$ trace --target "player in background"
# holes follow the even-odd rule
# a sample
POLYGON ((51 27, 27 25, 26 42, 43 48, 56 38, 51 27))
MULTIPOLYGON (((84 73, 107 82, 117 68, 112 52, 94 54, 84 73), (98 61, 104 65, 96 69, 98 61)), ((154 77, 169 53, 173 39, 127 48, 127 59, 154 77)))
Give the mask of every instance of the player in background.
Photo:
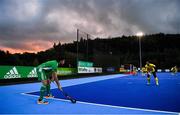
POLYGON ((62 88, 59 82, 57 75, 57 71, 58 65, 63 65, 65 61, 64 59, 61 59, 59 63, 56 60, 48 61, 39 65, 37 68, 38 80, 40 80, 42 83, 42 85, 40 89, 40 96, 37 102, 39 104, 48 104, 48 101, 44 101, 44 96, 46 96, 46 98, 50 98, 53 97, 50 91, 50 86, 51 82, 54 82, 55 81, 58 87, 58 89, 62 90, 62 88))
POLYGON ((133 66, 132 74, 135 76, 137 75, 137 67, 133 66))
POLYGON ((158 78, 156 74, 156 69, 155 71, 156 66, 154 64, 150 63, 148 62, 150 61, 147 61, 145 67, 147 71, 147 82, 148 80, 147 84, 149 85, 150 83, 150 79, 151 73, 152 73, 155 79, 156 83, 156 85, 159 85, 158 78))
POLYGON ((177 66, 175 66, 171 68, 172 75, 177 75, 178 70, 177 66))
POLYGON ((147 69, 144 67, 143 66, 141 72, 142 70, 142 76, 145 76, 147 73, 147 69))

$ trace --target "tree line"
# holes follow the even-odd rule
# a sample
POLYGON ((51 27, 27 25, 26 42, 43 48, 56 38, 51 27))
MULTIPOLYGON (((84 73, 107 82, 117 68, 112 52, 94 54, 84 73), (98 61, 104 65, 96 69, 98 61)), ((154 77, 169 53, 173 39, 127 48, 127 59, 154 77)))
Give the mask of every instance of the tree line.
POLYGON ((45 51, 41 51, 36 53, 26 53, 28 52, 22 54, 18 53, 12 54, 7 51, 0 50, 0 65, 7 65, 30 66, 36 66, 46 61, 55 59, 57 60, 62 57, 66 59, 67 67, 76 67, 77 63, 77 60, 91 61, 94 62, 94 66, 107 67, 119 67, 124 64, 132 64, 138 67, 139 65, 139 39, 141 39, 142 51, 142 64, 144 65, 147 60, 157 65, 157 67, 162 69, 169 68, 175 65, 180 66, 180 45, 179 47, 180 41, 180 34, 171 34, 157 33, 159 34, 145 35, 140 38, 136 36, 125 36, 109 38, 104 38, 88 39, 81 37, 77 45, 77 40, 72 43, 67 43, 63 44, 59 43, 55 43, 51 48, 45 51), (78 49, 76 48, 78 44, 78 49))

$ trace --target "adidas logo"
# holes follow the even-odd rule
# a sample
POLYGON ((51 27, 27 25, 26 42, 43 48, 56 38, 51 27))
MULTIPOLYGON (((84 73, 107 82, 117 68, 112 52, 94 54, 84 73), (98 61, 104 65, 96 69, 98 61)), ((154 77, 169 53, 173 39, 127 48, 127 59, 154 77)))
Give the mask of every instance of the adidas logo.
POLYGON ((16 68, 17 67, 13 67, 9 72, 8 71, 4 77, 4 79, 18 78, 22 78, 21 77, 16 68))
POLYGON ((34 68, 28 75, 27 77, 30 78, 36 78, 37 76, 36 68, 34 68))

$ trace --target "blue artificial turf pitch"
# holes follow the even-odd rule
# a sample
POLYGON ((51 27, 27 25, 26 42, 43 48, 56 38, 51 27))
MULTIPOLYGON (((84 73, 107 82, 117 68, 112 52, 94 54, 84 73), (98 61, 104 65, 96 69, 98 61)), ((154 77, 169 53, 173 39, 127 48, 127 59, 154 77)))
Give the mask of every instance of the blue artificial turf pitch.
MULTIPOLYGON (((173 76, 169 73, 160 73, 158 74, 159 82, 160 86, 156 86, 155 83, 154 79, 151 75, 151 83, 150 85, 146 85, 146 77, 138 76, 127 76, 123 77, 104 80, 93 82, 82 84, 65 87, 63 89, 70 95, 78 100, 78 101, 91 103, 107 105, 118 106, 146 109, 165 111, 176 112, 180 112, 180 77, 178 76, 173 76)), ((52 89, 51 91, 55 98, 65 99, 62 94, 58 89, 52 89)), ((38 95, 39 95, 39 92, 31 92, 27 94, 38 95)))

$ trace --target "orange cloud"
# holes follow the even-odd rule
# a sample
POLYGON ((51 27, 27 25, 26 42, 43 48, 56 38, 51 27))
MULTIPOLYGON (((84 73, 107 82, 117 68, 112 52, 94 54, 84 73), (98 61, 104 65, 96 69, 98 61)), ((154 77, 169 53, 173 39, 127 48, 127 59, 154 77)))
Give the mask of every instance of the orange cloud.
POLYGON ((13 54, 16 53, 22 53, 26 52, 33 53, 37 53, 37 52, 46 50, 52 47, 53 45, 53 43, 48 41, 37 40, 35 41, 27 41, 24 43, 22 44, 26 47, 22 48, 17 46, 16 48, 7 47, 3 46, 0 46, 0 49, 4 51, 8 51, 13 54))

